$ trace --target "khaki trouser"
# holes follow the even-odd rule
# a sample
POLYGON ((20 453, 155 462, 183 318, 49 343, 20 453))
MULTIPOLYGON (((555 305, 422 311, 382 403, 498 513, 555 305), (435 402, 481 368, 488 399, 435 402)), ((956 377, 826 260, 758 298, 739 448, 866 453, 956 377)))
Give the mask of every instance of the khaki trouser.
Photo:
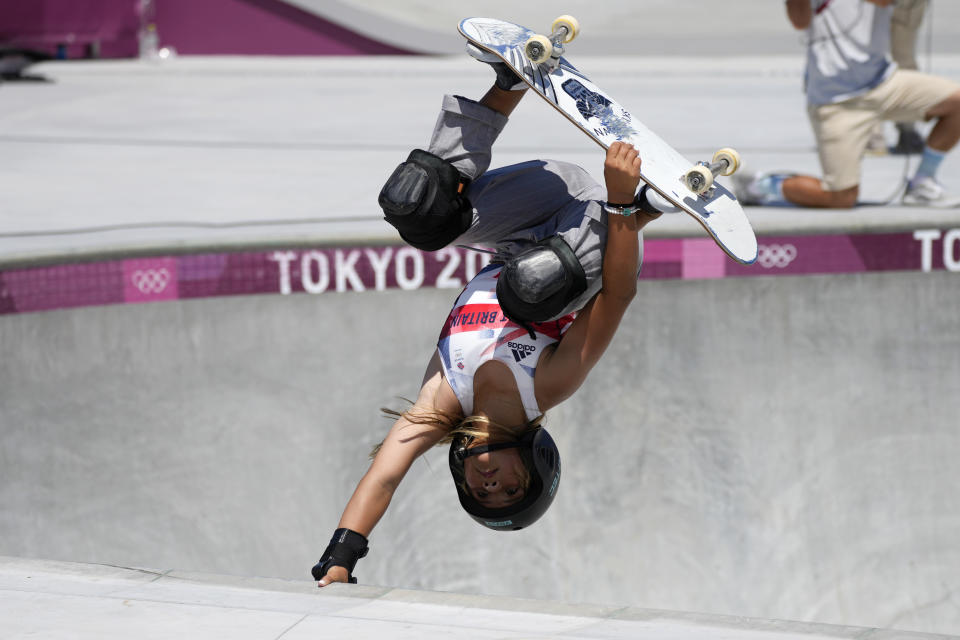
POLYGON ((861 161, 875 126, 885 120, 912 122, 923 120, 930 109, 960 90, 960 84, 945 78, 915 71, 898 69, 890 78, 866 94, 835 104, 808 106, 808 115, 816 137, 823 174, 824 189, 836 191, 857 186, 860 182, 861 161))

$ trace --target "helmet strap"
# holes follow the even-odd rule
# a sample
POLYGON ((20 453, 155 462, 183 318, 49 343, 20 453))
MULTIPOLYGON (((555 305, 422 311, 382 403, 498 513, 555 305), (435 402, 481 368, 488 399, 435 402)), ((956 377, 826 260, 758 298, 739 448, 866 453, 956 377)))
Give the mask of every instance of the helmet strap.
POLYGON ((498 443, 482 445, 471 448, 462 447, 456 451, 457 458, 462 461, 469 457, 479 455, 490 452, 500 450, 512 448, 518 448, 524 445, 522 442, 514 442, 510 443, 498 443))

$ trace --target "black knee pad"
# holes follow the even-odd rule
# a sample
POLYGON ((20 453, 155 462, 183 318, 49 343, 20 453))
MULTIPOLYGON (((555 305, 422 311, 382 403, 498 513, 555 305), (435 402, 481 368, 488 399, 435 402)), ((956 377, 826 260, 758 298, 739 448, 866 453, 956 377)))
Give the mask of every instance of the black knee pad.
POLYGON ((559 236, 552 236, 539 242, 507 260, 504 265, 497 283, 497 297, 504 315, 521 326, 532 322, 542 322, 557 318, 570 303, 586 291, 587 283, 585 271, 570 246, 559 236))
POLYGON ((406 161, 398 166, 381 190, 378 200, 387 221, 396 228, 405 241, 416 248, 431 251, 444 247, 469 228, 472 221, 472 208, 464 193, 469 180, 463 178, 452 164, 428 152, 417 149, 410 153, 406 161))

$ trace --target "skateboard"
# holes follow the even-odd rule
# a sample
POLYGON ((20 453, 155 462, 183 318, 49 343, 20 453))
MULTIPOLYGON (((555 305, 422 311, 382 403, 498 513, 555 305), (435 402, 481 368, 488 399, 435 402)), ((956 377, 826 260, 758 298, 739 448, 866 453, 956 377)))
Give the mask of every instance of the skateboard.
POLYGON ((697 220, 730 257, 744 265, 756 261, 758 250, 756 236, 739 202, 729 190, 714 180, 719 175, 731 175, 740 165, 739 155, 732 149, 722 149, 716 152, 710 162, 691 163, 564 58, 564 46, 579 34, 579 24, 572 16, 561 16, 554 21, 549 35, 539 34, 523 26, 491 18, 466 18, 459 23, 460 34, 474 45, 499 57, 539 95, 597 143, 607 149, 614 141, 624 141, 638 148, 642 161, 641 178, 662 196, 697 220))

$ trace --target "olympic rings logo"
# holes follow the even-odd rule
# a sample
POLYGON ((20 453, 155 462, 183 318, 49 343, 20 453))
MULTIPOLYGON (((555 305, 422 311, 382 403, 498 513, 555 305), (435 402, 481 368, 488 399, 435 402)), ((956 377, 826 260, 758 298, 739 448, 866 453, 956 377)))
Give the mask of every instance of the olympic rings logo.
POLYGON ((165 290, 170 280, 171 276, 170 272, 165 268, 156 269, 138 270, 133 273, 131 279, 134 285, 141 293, 148 294, 159 294, 165 290))
POLYGON ((778 244, 760 245, 758 248, 758 256, 757 260, 758 264, 764 268, 785 268, 798 257, 798 250, 794 245, 790 244, 782 245, 778 244))

